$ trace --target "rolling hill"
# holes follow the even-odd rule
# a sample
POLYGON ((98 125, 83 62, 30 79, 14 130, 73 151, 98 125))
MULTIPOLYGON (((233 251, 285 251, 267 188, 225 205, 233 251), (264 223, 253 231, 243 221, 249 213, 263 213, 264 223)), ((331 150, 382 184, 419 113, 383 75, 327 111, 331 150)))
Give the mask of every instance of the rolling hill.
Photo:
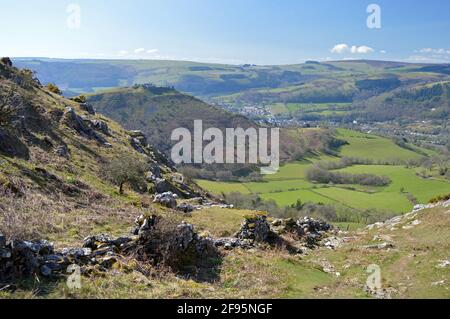
POLYGON ((430 119, 445 121, 449 115, 449 65, 413 64, 395 62, 362 60, 329 62, 309 61, 303 64, 274 66, 241 65, 243 66, 210 64, 176 61, 155 61, 139 60, 135 61, 113 60, 69 60, 31 59, 14 59, 18 66, 33 69, 44 83, 53 82, 59 86, 69 95, 76 95, 110 88, 137 84, 152 83, 159 86, 172 86, 182 92, 194 95, 233 110, 241 111, 247 107, 254 107, 267 110, 275 114, 293 117, 302 120, 327 120, 351 122, 356 119, 365 121, 412 120, 430 119))

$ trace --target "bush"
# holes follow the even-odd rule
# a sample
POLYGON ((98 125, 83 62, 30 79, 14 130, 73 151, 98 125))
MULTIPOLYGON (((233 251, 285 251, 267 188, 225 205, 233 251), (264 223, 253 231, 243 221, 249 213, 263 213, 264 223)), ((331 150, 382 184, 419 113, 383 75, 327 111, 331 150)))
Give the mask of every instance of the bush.
POLYGON ((444 202, 450 200, 450 194, 442 196, 439 196, 434 198, 429 201, 429 203, 434 204, 441 202, 444 202))
POLYGON ((80 95, 80 96, 72 98, 73 101, 81 104, 84 103, 88 102, 87 101, 87 99, 85 95, 80 95))
POLYGON ((48 90, 53 93, 58 95, 62 95, 62 92, 55 84, 51 83, 50 83, 46 85, 47 90, 48 90))

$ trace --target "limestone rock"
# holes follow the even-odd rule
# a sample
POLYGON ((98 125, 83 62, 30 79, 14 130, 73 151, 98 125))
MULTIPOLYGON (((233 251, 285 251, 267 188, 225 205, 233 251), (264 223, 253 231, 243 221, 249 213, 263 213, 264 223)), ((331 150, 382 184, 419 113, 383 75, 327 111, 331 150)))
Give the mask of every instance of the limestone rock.
POLYGON ((177 207, 177 200, 178 196, 177 195, 172 193, 173 192, 166 192, 164 193, 155 195, 154 203, 158 203, 164 206, 169 208, 174 209, 177 207))
POLYGON ((92 105, 88 103, 80 103, 80 107, 82 110, 87 112, 92 115, 95 115, 96 113, 92 105))

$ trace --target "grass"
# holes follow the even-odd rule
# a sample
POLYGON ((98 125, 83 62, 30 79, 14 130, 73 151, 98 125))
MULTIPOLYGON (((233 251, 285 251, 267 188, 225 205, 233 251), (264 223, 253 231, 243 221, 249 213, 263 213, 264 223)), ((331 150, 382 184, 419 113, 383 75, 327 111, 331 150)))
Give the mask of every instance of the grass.
POLYGON ((203 180, 196 180, 196 182, 200 187, 213 193, 214 194, 219 195, 222 193, 227 193, 238 192, 244 194, 250 194, 250 191, 241 183, 232 183, 218 182, 203 180))
MULTIPOLYGON (((138 298, 142 299, 171 298, 238 298, 293 298, 372 298, 363 290, 368 276, 365 269, 372 264, 379 265, 381 270, 382 288, 390 290, 392 298, 450 298, 448 278, 449 269, 438 267, 442 260, 448 260, 448 255, 450 239, 448 229, 450 218, 448 210, 442 207, 424 211, 414 215, 404 216, 396 227, 385 227, 349 233, 349 241, 335 250, 321 248, 301 257, 289 256, 283 251, 275 249, 236 250, 224 253, 220 271, 220 278, 215 282, 210 283, 178 278, 174 275, 156 269, 150 270, 151 275, 147 277, 131 269, 127 271, 106 273, 102 276, 82 277, 82 290, 72 291, 68 289, 64 280, 53 282, 31 280, 26 282, 17 283, 17 290, 13 293, 5 291, 0 292, 0 298, 138 298), (391 241, 395 248, 389 250, 367 249, 366 246, 380 243, 375 236, 381 237, 385 241, 391 241), (417 220, 421 221, 413 227, 407 227, 417 220)), ((212 233, 217 232, 224 222, 231 227, 238 227, 238 220, 249 212, 245 211, 218 209, 212 209, 198 212, 189 221, 201 222, 206 230, 212 233)), ((350 227, 361 228, 356 223, 350 227)))
MULTIPOLYGON (((415 169, 402 166, 384 165, 358 165, 339 170, 353 174, 370 174, 389 177, 393 182, 387 187, 375 187, 355 185, 328 185, 314 184, 306 180, 305 176, 307 170, 320 161, 336 161, 340 158, 322 155, 295 162, 288 163, 282 166, 277 174, 265 176, 263 182, 251 183, 230 183, 203 181, 199 181, 200 185, 217 195, 224 193, 240 192, 244 194, 258 194, 263 200, 275 200, 280 207, 289 206, 298 201, 336 205, 360 211, 364 211, 372 209, 389 213, 402 213, 410 211, 415 203, 426 203, 434 197, 450 193, 450 183, 444 179, 434 178, 425 179, 418 176, 415 169)), ((385 138, 344 129, 337 129, 338 137, 350 143, 342 148, 338 156, 353 157, 371 159, 375 161, 386 162, 397 160, 403 161, 423 157, 418 153, 400 147, 390 140, 385 138)))
POLYGON ((423 156, 410 150, 404 149, 396 145, 392 140, 374 135, 365 134, 353 131, 342 129, 337 129, 338 137, 347 141, 349 145, 343 147, 340 153, 341 156, 362 158, 368 159, 385 161, 394 160, 403 160, 416 159, 423 156))
POLYGON ((398 193, 403 189, 403 193, 409 193, 416 197, 419 202, 424 203, 437 196, 450 193, 450 183, 443 180, 433 179, 425 179, 417 176, 414 170, 399 166, 386 166, 376 165, 370 166, 358 165, 360 166, 355 166, 344 169, 342 171, 354 174, 363 173, 388 176, 393 182, 387 187, 383 189, 383 193, 393 194, 398 193))

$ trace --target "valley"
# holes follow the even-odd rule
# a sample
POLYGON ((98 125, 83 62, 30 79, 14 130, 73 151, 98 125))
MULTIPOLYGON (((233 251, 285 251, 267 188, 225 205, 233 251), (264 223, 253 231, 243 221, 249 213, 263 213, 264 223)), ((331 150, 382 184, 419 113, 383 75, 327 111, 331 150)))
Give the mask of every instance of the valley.
POLYGON ((263 182, 234 183, 200 180, 196 181, 201 187, 217 195, 238 192, 245 194, 254 194, 266 201, 275 201, 278 206, 282 207, 296 205, 297 201, 304 203, 312 203, 339 207, 336 222, 346 221, 359 223, 364 222, 360 214, 355 213, 353 218, 348 216, 348 211, 363 212, 367 215, 371 214, 385 216, 408 212, 417 204, 426 203, 433 198, 450 193, 450 182, 443 176, 439 176, 437 166, 430 167, 424 176, 419 175, 425 169, 406 163, 422 158, 421 153, 429 153, 433 155, 430 151, 417 149, 420 153, 407 149, 402 148, 385 138, 360 133, 343 129, 337 129, 337 137, 345 140, 349 144, 342 147, 336 156, 323 155, 307 158, 300 162, 285 163, 277 174, 264 177, 263 182), (353 165, 336 171, 354 174, 372 174, 378 176, 388 176, 392 182, 386 186, 340 185, 313 183, 307 180, 306 172, 317 164, 329 162, 336 162, 344 157, 371 160, 371 165, 353 165))

